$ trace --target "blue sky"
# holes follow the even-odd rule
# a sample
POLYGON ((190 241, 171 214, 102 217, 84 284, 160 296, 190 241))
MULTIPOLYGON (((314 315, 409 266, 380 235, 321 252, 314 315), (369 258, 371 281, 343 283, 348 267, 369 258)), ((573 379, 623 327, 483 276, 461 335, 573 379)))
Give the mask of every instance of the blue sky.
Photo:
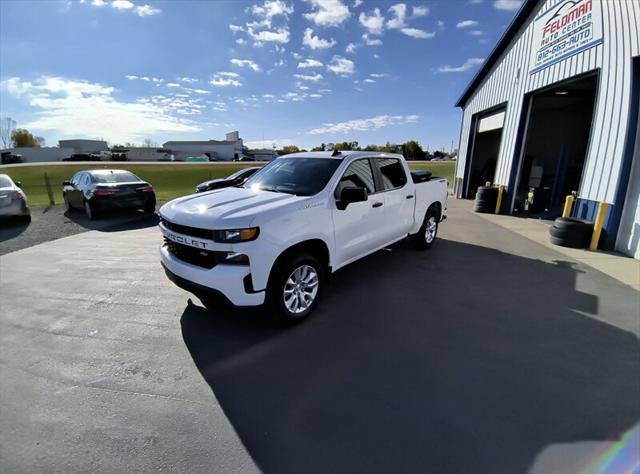
POLYGON ((364 145, 415 139, 430 150, 457 146, 461 114, 453 105, 518 9, 522 0, 430 0, 410 2, 361 0, 245 1, 139 1, 127 0, 15 1, 0 1, 0 117, 9 116, 54 146, 60 138, 103 138, 114 144, 129 141, 141 144, 147 137, 157 143, 179 139, 223 139, 225 131, 238 130, 247 144, 254 147, 290 144, 309 147, 322 143, 356 140, 364 145))

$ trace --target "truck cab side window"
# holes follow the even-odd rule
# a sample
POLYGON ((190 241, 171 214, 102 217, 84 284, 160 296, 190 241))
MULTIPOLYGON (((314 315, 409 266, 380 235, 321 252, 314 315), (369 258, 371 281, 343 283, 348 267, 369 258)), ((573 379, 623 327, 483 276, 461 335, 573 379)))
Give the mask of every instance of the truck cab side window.
POLYGON ((382 159, 378 159, 377 162, 380 170, 384 188, 386 190, 403 187, 407 182, 407 178, 403 167, 398 159, 389 159, 386 158, 382 159))
POLYGON ((345 171, 338 184, 335 191, 335 197, 339 199, 342 189, 346 187, 364 187, 370 195, 375 192, 375 187, 372 169, 368 159, 363 159, 352 162, 345 171))

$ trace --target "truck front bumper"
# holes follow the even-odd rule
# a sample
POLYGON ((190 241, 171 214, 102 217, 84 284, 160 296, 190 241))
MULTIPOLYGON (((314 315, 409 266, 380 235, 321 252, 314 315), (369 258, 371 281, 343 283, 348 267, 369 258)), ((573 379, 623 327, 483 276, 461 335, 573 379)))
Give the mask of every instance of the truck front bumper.
POLYGON ((264 304, 265 296, 265 291, 252 292, 250 286, 246 284, 246 277, 251 275, 250 266, 220 264, 210 269, 193 265, 178 259, 163 245, 160 250, 162 264, 170 280, 180 287, 192 293, 200 299, 205 298, 223 299, 235 306, 258 306, 264 304))

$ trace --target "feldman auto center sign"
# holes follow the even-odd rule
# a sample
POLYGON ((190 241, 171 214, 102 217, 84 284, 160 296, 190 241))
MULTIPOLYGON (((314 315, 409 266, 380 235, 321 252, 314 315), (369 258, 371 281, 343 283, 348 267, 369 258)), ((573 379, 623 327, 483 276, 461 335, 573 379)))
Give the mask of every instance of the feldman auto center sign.
POLYGON ((538 15, 534 20, 533 43, 529 70, 529 74, 533 74, 578 53, 602 43, 602 14, 599 0, 562 0, 538 15))

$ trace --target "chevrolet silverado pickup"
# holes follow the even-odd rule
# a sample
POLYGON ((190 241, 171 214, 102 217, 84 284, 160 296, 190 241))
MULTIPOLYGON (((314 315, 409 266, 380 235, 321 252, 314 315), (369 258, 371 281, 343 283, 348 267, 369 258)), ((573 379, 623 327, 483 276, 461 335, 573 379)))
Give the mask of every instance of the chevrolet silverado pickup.
POLYGON ((309 152, 287 155, 271 162, 240 186, 194 194, 173 200, 161 207, 159 227, 165 239, 160 251, 162 264, 169 279, 198 297, 208 307, 222 299, 236 306, 255 306, 269 304, 279 318, 291 321, 306 318, 317 305, 328 275, 349 264, 409 236, 418 249, 428 249, 433 245, 440 224, 447 215, 447 182, 445 178, 432 178, 428 172, 411 172, 402 155, 373 152, 309 152))

